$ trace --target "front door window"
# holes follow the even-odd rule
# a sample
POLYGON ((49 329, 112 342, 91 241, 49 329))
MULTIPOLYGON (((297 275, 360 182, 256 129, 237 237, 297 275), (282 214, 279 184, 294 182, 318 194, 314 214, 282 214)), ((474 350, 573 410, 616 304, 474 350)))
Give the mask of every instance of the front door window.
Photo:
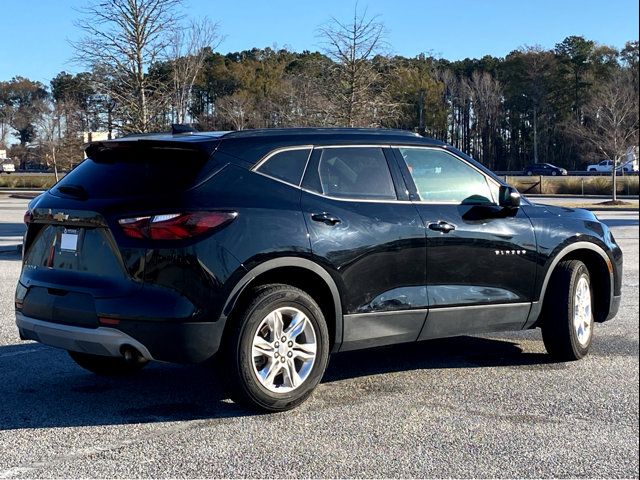
POLYGON ((465 204, 494 204, 497 197, 497 185, 492 189, 485 176, 472 167, 456 157, 443 150, 419 148, 398 148, 415 183, 420 200, 427 202, 465 204))

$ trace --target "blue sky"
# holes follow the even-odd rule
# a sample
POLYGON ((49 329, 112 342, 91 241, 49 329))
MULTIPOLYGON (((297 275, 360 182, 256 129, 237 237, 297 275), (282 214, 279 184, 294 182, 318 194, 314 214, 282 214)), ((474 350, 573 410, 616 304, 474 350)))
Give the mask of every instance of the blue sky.
MULTIPOLYGON (((424 52, 452 60, 486 55, 503 56, 519 46, 538 44, 549 49, 569 35, 582 35, 597 42, 619 48, 628 40, 638 39, 639 0, 458 0, 454 2, 445 0, 359 0, 360 9, 366 7, 370 15, 378 15, 387 28, 390 53, 411 56, 424 52)), ((195 17, 207 16, 218 22, 225 39, 218 49, 222 53, 266 46, 286 47, 296 51, 321 49, 315 30, 332 16, 348 20, 352 15, 355 2, 336 0, 305 1, 301 0, 239 0, 186 0, 186 14, 195 17)), ((76 72, 81 69, 70 63, 71 51, 68 40, 77 39, 80 33, 73 24, 79 15, 76 9, 84 5, 86 0, 0 0, 0 81, 19 75, 46 83, 61 70, 76 72)))

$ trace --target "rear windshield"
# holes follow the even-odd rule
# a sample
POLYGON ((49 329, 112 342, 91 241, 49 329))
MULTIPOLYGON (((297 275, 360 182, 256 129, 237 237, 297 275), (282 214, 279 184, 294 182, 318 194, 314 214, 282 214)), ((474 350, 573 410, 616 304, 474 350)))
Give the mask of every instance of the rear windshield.
POLYGON ((176 149, 148 148, 146 149, 116 149, 88 158, 63 178, 52 190, 53 194, 64 196, 75 194, 79 191, 88 198, 140 197, 152 195, 172 194, 183 191, 192 186, 202 177, 203 170, 209 156, 199 151, 176 149))

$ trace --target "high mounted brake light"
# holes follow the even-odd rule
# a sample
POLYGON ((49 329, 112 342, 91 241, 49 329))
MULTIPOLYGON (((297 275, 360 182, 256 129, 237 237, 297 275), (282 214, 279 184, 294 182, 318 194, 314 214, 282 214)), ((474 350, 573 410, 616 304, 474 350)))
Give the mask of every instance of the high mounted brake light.
POLYGON ((190 238, 200 235, 229 223, 237 217, 237 212, 202 212, 174 213, 140 217, 122 218, 118 222, 125 235, 131 238, 159 240, 177 240, 190 238))

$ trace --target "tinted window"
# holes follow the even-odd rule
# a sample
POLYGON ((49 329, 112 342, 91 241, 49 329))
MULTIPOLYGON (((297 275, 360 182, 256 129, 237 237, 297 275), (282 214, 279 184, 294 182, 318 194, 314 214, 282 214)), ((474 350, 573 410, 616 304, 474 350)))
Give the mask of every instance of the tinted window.
POLYGON ((327 148, 322 150, 318 170, 322 193, 335 197, 361 199, 397 199, 391 175, 382 149, 373 147, 364 147, 362 148, 327 148))
POLYGON ((165 195, 180 192, 194 185, 202 172, 208 158, 206 154, 187 150, 154 148, 122 148, 109 151, 85 160, 62 179, 51 191, 55 194, 63 194, 65 187, 83 190, 89 198, 140 197, 150 195, 165 195))
POLYGON ((400 152, 405 161, 416 186, 421 200, 436 202, 474 203, 493 203, 491 190, 485 176, 460 159, 442 150, 417 148, 399 148, 400 152))
POLYGON ((310 149, 301 149, 299 150, 288 150, 277 153, 272 156, 261 165, 257 170, 262 173, 295 185, 299 185, 310 153, 310 149))

